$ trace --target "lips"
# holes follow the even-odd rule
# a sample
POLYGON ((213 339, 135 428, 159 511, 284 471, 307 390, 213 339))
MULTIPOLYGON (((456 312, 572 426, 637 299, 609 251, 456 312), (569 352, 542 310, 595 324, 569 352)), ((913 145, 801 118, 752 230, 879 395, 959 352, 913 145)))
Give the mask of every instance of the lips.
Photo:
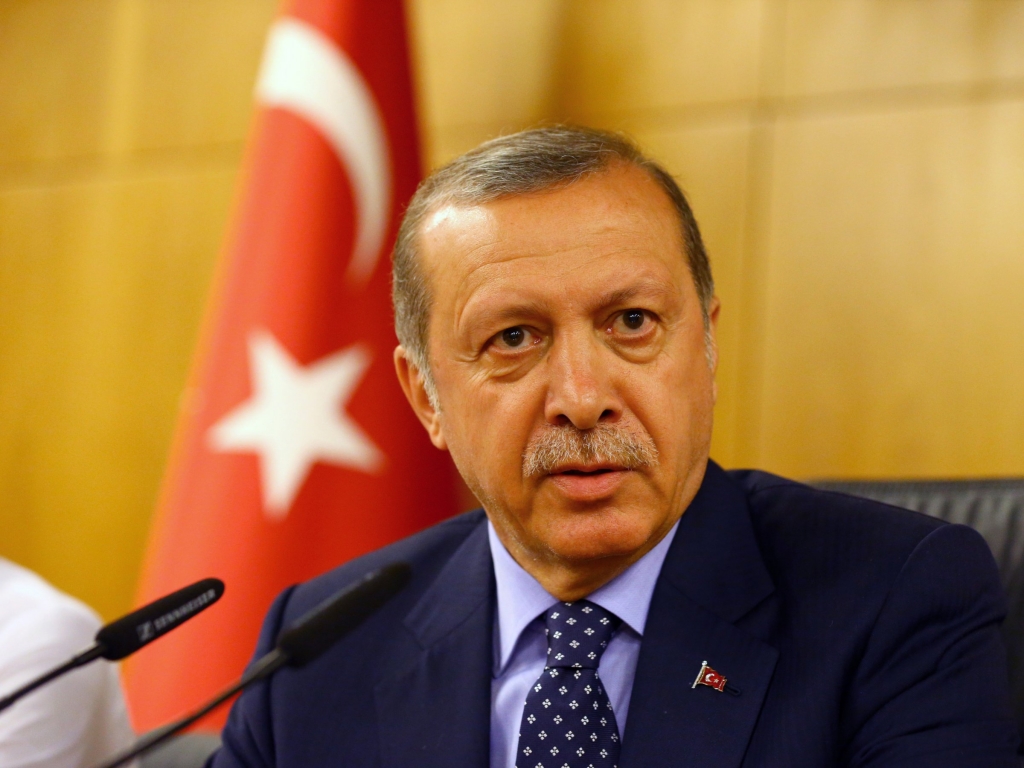
POLYGON ((559 467, 548 475, 551 482, 562 495, 573 501, 596 501, 613 495, 631 471, 620 466, 599 464, 597 465, 567 465, 559 467))
POLYGON ((571 464, 557 467, 549 474, 591 475, 613 471, 625 471, 624 467, 618 465, 608 464, 571 464))

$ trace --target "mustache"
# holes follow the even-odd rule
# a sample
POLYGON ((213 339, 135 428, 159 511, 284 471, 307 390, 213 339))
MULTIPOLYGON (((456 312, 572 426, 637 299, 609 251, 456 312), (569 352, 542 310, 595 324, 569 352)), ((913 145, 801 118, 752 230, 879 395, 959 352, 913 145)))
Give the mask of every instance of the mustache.
POLYGON ((600 423, 592 429, 581 430, 571 424, 559 426, 549 425, 531 438, 523 454, 523 475, 529 477, 548 474, 558 467, 570 464, 610 463, 631 470, 652 467, 658 463, 659 452, 647 430, 607 423, 600 423))

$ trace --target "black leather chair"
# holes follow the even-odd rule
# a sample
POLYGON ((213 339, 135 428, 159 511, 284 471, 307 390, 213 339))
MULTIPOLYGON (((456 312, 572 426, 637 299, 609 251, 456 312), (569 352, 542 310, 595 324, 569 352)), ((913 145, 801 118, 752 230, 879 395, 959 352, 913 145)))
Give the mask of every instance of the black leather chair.
POLYGON ((869 498, 921 512, 951 522, 969 525, 981 533, 991 548, 997 562, 1008 597, 1008 613, 1002 629, 1007 649, 1012 701, 1018 724, 1024 738, 1024 566, 1024 479, 999 479, 995 480, 932 481, 822 481, 811 483, 817 487, 869 498))

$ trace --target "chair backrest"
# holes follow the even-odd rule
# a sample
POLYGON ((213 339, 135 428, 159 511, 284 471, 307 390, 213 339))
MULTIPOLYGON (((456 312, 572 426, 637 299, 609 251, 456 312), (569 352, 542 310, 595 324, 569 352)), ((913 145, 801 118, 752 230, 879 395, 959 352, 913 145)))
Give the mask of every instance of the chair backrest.
POLYGON ((186 733, 170 739, 166 742, 141 758, 138 768, 202 768, 210 756, 222 744, 218 735, 199 733, 186 733))
POLYGON ((812 483, 817 487, 864 497, 915 510, 951 522, 969 525, 981 533, 991 548, 999 568, 1008 599, 1008 613, 1002 629, 1007 649, 1012 701, 1020 730, 1024 738, 1024 566, 1024 479, 1000 479, 996 480, 931 481, 821 481, 812 483))

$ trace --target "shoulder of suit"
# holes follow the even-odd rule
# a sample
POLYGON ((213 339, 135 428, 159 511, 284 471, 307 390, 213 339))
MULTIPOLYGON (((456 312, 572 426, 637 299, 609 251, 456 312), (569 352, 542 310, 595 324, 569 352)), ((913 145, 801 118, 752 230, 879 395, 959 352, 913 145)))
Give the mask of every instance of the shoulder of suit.
POLYGON ((960 527, 917 512, 839 492, 819 489, 761 471, 741 470, 727 473, 744 489, 754 530, 769 569, 775 571, 825 572, 842 571, 849 573, 864 569, 875 569, 880 577, 885 570, 897 571, 923 541, 939 529, 960 527))
POLYGON ((413 582, 407 592, 416 592, 420 586, 429 584, 455 551, 471 533, 485 523, 486 516, 480 508, 453 517, 406 538, 348 562, 296 587, 289 599, 288 614, 293 616, 316 605, 372 571, 395 562, 407 562, 413 569, 413 582))

